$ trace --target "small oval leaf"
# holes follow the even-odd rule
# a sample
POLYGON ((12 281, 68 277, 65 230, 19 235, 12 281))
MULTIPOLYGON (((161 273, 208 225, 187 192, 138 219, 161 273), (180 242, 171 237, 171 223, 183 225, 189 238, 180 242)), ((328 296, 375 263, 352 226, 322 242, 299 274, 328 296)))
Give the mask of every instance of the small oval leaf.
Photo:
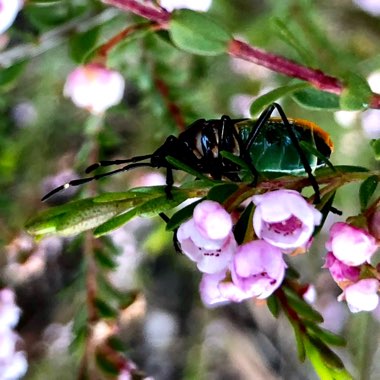
POLYGON ((380 139, 372 139, 370 143, 371 146, 375 156, 375 158, 378 162, 380 159, 380 139))
POLYGON ((174 44, 179 48, 190 53, 209 56, 223 54, 227 49, 227 44, 232 38, 231 34, 229 33, 221 26, 212 19, 203 14, 187 9, 182 9, 173 12, 169 25, 169 33, 174 44))
POLYGON ((339 98, 337 95, 312 88, 308 88, 303 90, 294 92, 292 95, 292 99, 297 103, 305 108, 315 110, 325 110, 334 111, 340 109, 339 98))
POLYGON ((355 73, 351 73, 347 75, 345 82, 346 87, 344 89, 340 97, 340 105, 341 109, 346 110, 362 110, 368 107, 372 93, 371 89, 367 81, 362 77, 355 73))
POLYGON ((279 87, 271 91, 270 91, 259 97, 251 104, 250 109, 250 113, 252 117, 259 115, 267 106, 276 101, 280 98, 284 96, 292 93, 296 91, 310 87, 310 84, 306 82, 302 82, 279 87))
POLYGON ((365 180, 362 183, 359 190, 359 196, 361 208, 362 211, 364 211, 371 197, 374 193, 377 187, 379 179, 376 175, 374 175, 369 177, 365 180))
POLYGON ((71 57, 76 63, 81 64, 87 62, 91 54, 90 53, 94 51, 98 39, 100 28, 98 25, 97 27, 93 28, 82 33, 76 33, 69 41, 69 52, 71 57))

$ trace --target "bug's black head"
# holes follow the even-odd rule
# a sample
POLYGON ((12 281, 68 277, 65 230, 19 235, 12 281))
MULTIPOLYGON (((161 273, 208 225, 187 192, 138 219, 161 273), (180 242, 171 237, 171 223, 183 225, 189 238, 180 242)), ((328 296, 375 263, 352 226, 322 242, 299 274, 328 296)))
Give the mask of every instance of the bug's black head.
POLYGON ((165 141, 156 151, 154 151, 151 157, 151 163, 153 167, 157 167, 158 168, 163 167, 167 167, 168 166, 168 162, 166 161, 166 157, 169 156, 178 157, 179 155, 178 140, 175 136, 170 135, 165 141))

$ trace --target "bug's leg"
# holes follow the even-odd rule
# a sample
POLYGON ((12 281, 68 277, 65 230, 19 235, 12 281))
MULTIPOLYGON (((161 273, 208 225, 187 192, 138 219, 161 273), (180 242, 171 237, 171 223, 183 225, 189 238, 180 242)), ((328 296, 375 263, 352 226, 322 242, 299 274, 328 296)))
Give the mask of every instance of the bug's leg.
POLYGON ((97 169, 97 168, 102 167, 114 165, 119 165, 129 163, 134 163, 142 161, 146 159, 150 159, 153 155, 145 155, 143 156, 136 156, 129 159, 117 160, 105 160, 99 161, 93 164, 86 168, 85 173, 89 173, 97 169))
POLYGON ((124 167, 105 173, 96 175, 91 177, 75 179, 68 182, 54 189, 44 196, 40 201, 45 201, 53 195, 61 191, 70 187, 77 186, 96 180, 122 172, 130 170, 139 167, 153 167, 152 163, 133 163, 124 167))
POLYGON ((172 190, 174 182, 173 175, 173 169, 169 166, 167 166, 166 169, 167 169, 166 176, 166 181, 165 192, 167 196, 168 199, 173 199, 172 190))
POLYGON ((277 109, 284 124, 288 132, 293 144, 297 151, 306 172, 310 181, 312 187, 313 187, 315 193, 314 204, 320 203, 320 191, 319 186, 314 175, 313 175, 311 167, 309 162, 307 159, 305 154, 300 145, 291 125, 290 124, 281 106, 277 103, 273 103, 273 106, 277 109))
MULTIPOLYGON (((229 116, 223 115, 221 119, 222 121, 222 129, 220 139, 219 141, 224 141, 227 133, 231 133, 230 134, 229 138, 233 141, 234 138, 237 142, 239 147, 240 157, 245 161, 254 177, 254 181, 253 183, 255 187, 259 176, 259 173, 252 162, 249 152, 244 145, 242 140, 234 126, 234 123, 229 116)), ((221 147, 220 151, 221 150, 225 150, 230 151, 229 147, 221 147)))

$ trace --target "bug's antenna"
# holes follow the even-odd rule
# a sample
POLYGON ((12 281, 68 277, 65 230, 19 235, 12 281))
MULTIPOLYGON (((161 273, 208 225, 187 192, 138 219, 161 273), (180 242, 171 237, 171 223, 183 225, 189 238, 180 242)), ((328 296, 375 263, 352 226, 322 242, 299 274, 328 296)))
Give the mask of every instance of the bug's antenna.
POLYGON ((77 186, 96 180, 122 172, 127 171, 139 167, 155 167, 150 163, 133 163, 124 167, 105 173, 96 175, 91 177, 75 179, 56 188, 51 191, 42 198, 41 201, 45 201, 53 195, 61 191, 70 187, 77 186))
POLYGON ((129 163, 136 163, 140 161, 142 161, 146 159, 150 159, 153 155, 146 155, 142 156, 136 156, 129 159, 117 160, 110 160, 112 161, 107 160, 103 160, 93 164, 86 168, 85 173, 89 173, 95 170, 100 167, 102 167, 114 165, 119 165, 129 163))

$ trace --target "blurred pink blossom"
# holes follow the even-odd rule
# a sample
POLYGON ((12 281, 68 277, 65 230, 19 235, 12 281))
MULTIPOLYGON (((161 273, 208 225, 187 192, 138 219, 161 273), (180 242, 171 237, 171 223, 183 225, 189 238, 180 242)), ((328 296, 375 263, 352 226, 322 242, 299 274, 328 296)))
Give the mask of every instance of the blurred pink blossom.
POLYGON ((67 77, 63 92, 65 96, 70 98, 77 107, 84 108, 94 114, 101 114, 106 111, 109 107, 113 106, 119 103, 123 97, 125 84, 124 79, 120 73, 98 64, 87 64, 89 65, 80 66, 73 70, 67 77))
POLYGON ((351 312, 356 313, 362 311, 371 311, 377 308, 379 300, 378 292, 379 288, 379 281, 376 279, 363 279, 354 284, 349 286, 345 288, 342 294, 338 297, 338 301, 346 300, 346 301, 351 312))
POLYGON ((234 257, 231 269, 232 280, 247 296, 262 299, 269 297, 281 284, 284 278, 286 265, 281 250, 277 247, 271 245, 263 240, 257 240, 241 245, 238 249, 234 257))
POLYGON ((186 8, 189 9, 196 11, 206 12, 210 8, 212 4, 212 0, 160 0, 160 5, 168 11, 170 12, 176 9, 186 8))
POLYGON ((252 198, 256 208, 253 218, 253 223, 254 229, 258 237, 263 239, 269 243, 288 252, 299 247, 306 247, 313 233, 315 226, 320 224, 322 215, 316 208, 308 203, 298 191, 288 190, 277 190, 260 195, 253 196, 252 198))
POLYGON ((22 8, 23 4, 23 0, 0 0, 0 34, 4 33, 13 23, 20 9, 22 8))
POLYGON ((369 261, 378 248, 377 246, 376 239, 364 230, 342 222, 337 222, 330 229, 330 235, 326 245, 327 250, 332 252, 337 259, 349 266, 357 266, 369 261))
POLYGON ((26 358, 25 353, 21 351, 16 351, 16 344, 22 339, 13 331, 13 327, 17 324, 20 314, 20 310, 15 303, 15 297, 14 292, 10 289, 7 288, 0 290, 0 380, 15 380, 24 376, 27 370, 28 364, 26 358))

